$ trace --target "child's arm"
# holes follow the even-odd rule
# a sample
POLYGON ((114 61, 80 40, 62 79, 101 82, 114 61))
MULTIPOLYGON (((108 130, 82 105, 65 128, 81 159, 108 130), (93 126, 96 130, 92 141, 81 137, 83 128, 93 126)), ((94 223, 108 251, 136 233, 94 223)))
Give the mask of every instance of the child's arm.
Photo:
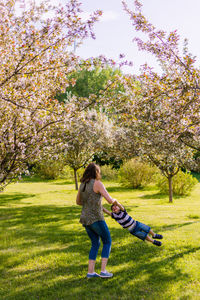
POLYGON ((110 216, 111 216, 111 212, 107 210, 104 206, 102 206, 103 210, 103 212, 104 212, 110 216))

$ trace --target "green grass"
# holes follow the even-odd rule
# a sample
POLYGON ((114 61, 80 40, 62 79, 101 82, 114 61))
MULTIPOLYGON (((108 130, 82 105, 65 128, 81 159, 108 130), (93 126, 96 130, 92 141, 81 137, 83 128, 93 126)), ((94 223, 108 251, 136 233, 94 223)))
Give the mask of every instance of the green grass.
MULTIPOLYGON (((45 299, 49 300, 76 299, 120 300, 169 299, 175 300, 200 299, 200 202, 200 182, 190 196, 175 198, 173 204, 168 204, 168 197, 160 194, 152 187, 147 189, 133 190, 119 187, 117 183, 106 183, 107 189, 112 196, 120 200, 130 214, 138 220, 151 226, 155 231, 164 235, 163 246, 160 248, 139 240, 131 235, 108 216, 105 217, 112 236, 112 249, 107 270, 114 272, 114 277, 108 280, 99 278, 87 280, 85 277, 87 272, 88 255, 90 243, 84 229, 79 222, 81 207, 75 205, 76 192, 73 190, 75 185, 63 180, 42 182, 29 180, 8 186, 5 192, 0 194, 0 300, 28 300, 45 299)), ((100 249, 96 267, 96 271, 100 271, 100 249)))

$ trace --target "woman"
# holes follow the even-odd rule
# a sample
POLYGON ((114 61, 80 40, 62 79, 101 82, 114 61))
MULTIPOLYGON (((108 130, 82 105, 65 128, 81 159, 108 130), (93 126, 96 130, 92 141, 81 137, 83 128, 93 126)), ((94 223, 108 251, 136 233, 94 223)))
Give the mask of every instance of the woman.
POLYGON ((96 277, 108 278, 113 276, 113 274, 106 271, 106 267, 110 252, 111 248, 111 240, 110 233, 104 218, 102 204, 102 196, 106 199, 109 204, 115 204, 122 208, 122 207, 118 201, 110 197, 104 186, 100 180, 101 178, 100 171, 100 167, 94 163, 90 163, 86 168, 83 175, 81 179, 81 184, 78 192, 76 201, 77 205, 82 205, 82 211, 80 221, 86 229, 88 235, 91 240, 92 245, 89 254, 89 260, 87 278, 96 277), (101 271, 100 275, 95 272, 95 264, 98 251, 100 244, 100 237, 103 243, 103 247, 101 255, 102 259, 101 266, 101 271))

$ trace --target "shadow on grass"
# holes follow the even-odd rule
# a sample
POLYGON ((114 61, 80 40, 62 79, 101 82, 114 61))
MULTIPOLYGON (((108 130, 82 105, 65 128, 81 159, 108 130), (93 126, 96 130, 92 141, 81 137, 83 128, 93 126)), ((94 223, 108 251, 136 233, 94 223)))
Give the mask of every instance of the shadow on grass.
POLYGON ((36 182, 34 183, 41 182, 47 182, 50 180, 46 179, 42 179, 41 177, 34 175, 36 176, 32 175, 34 176, 23 176, 21 180, 19 181, 23 183, 27 183, 31 182, 29 183, 33 183, 36 182))
POLYGON ((106 187, 107 191, 110 192, 123 192, 134 191, 132 190, 134 189, 125 187, 119 186, 115 186, 111 187, 106 187))
POLYGON ((191 173, 200 183, 200 173, 192 172, 191 173))
MULTIPOLYGON (((158 299, 158 294, 162 295, 164 300, 168 289, 174 281, 182 283, 182 281, 187 280, 189 275, 180 269, 177 260, 192 253, 199 251, 200 247, 192 248, 188 245, 178 249, 178 253, 169 254, 163 257, 162 253, 163 249, 143 242, 139 240, 121 228, 110 228, 113 243, 109 266, 118 269, 111 280, 102 280, 98 278, 90 281, 85 279, 87 268, 88 255, 90 248, 90 241, 83 227, 79 224, 80 208, 76 206, 69 207, 47 206, 27 206, 29 207, 6 208, 0 209, 0 213, 9 218, 0 222, 3 229, 1 235, 5 235, 5 239, 13 241, 13 246, 7 244, 1 247, 1 263, 2 267, 0 276, 4 289, 1 299, 14 300, 46 299, 50 300, 61 299, 131 299, 147 299, 158 299), (9 251, 12 247, 16 249, 14 253, 9 251), (45 262, 42 266, 38 265, 40 261, 45 262), (126 241, 125 247, 120 241, 126 241), (17 256, 18 252, 23 254, 17 256)), ((174 224, 162 228, 168 230, 172 230, 178 227, 193 223, 189 222, 182 224, 174 224)), ((101 252, 100 248, 98 258, 101 252)))
POLYGON ((189 219, 200 219, 200 216, 199 215, 191 214, 186 217, 189 219))
POLYGON ((128 191, 126 192, 141 191, 153 191, 155 190, 155 186, 153 185, 149 185, 136 188, 128 187, 123 186, 119 184, 118 186, 112 186, 105 188, 109 191, 107 192, 121 192, 128 191))
MULTIPOLYGON (((84 244, 89 248, 89 241, 84 228, 80 225, 79 230, 72 229, 67 231, 67 224, 73 229, 73 224, 79 222, 80 208, 78 207, 37 206, 28 206, 26 207, 8 208, 0 209, 0 213, 3 217, 3 219, 0 218, 0 226, 4 230, 0 233, 1 243, 4 239, 6 242, 6 247, 4 243, 0 245, 0 254, 1 266, 5 269, 14 268, 28 260, 38 257, 45 256, 49 253, 59 252, 59 250, 48 250, 49 245, 53 249, 55 244, 56 244, 55 248, 58 248, 57 244, 61 244, 62 252, 75 254, 77 250, 79 254, 87 254, 85 253, 84 244), (10 267, 10 257, 16 254, 16 257, 10 267), (22 251, 27 258, 23 259, 23 255, 18 257, 17 253, 22 251), (37 251, 37 255, 32 249, 40 249, 41 246, 41 250, 37 251), (83 248, 81 253, 81 249, 78 250, 80 244, 83 248), (43 250, 45 247, 47 250, 43 250)), ((5 274, 0 272, 0 279, 5 274)))
MULTIPOLYGON (((133 299, 134 294, 134 299, 156 299, 160 295, 164 296, 173 281, 177 282, 188 279, 189 275, 183 272, 177 265, 177 260, 200 250, 200 247, 190 248, 189 246, 181 251, 163 258, 160 255, 162 249, 142 242, 133 237, 125 247, 120 245, 116 242, 125 237, 128 233, 122 230, 112 229, 113 245, 109 266, 119 267, 119 270, 115 272, 114 277, 109 280, 102 280, 98 278, 94 280, 86 280, 85 277, 87 270, 87 263, 81 262, 77 263, 76 258, 66 265, 63 262, 62 265, 56 264, 48 268, 31 270, 11 271, 10 275, 17 278, 18 284, 23 282, 23 289, 14 291, 8 290, 6 296, 6 300, 17 299, 38 299, 36 297, 45 299, 133 299), (23 276, 29 278, 27 287, 23 280, 23 276), (124 298, 124 293, 126 293, 126 297, 124 298), (157 260, 153 260, 156 256, 157 260), (158 294, 154 294, 157 290, 158 294)), ((90 245, 84 241, 85 234, 81 233, 79 243, 74 242, 74 245, 58 250, 39 251, 38 258, 45 257, 49 255, 53 258, 53 254, 74 253, 79 253, 80 257, 85 261, 90 245)), ((70 233, 66 233, 70 242, 72 237, 70 233)))
POLYGON ((36 176, 23 176, 22 180, 19 182, 26 183, 35 183, 44 182, 56 185, 62 185, 73 184, 73 180, 64 178, 57 179, 62 181, 56 181, 56 179, 44 179, 40 177, 36 176))
MULTIPOLYGON (((62 182, 55 182, 52 184, 57 185, 63 185, 74 184, 75 187, 75 184, 72 180, 68 179, 70 180, 66 180, 62 182)), ((74 189, 75 189, 75 188, 74 187, 74 189)))
POLYGON ((169 195, 158 193, 154 193, 156 194, 150 194, 139 196, 139 198, 146 199, 146 200, 157 199, 165 199, 166 198, 167 200, 168 196, 169 195))
POLYGON ((8 194, 9 193, 4 194, 0 194, 0 206, 7 205, 9 203, 13 203, 13 202, 17 204, 18 203, 20 203, 20 201, 27 198, 31 198, 37 196, 34 194, 21 193, 17 192, 18 193, 14 193, 8 194))
MULTIPOLYGON (((42 178, 36 175, 32 175, 34 176, 23 176, 21 180, 18 182, 26 183, 31 182, 29 183, 40 182, 50 182, 58 180, 56 179, 50 179, 42 178)), ((67 178, 58 178, 61 180, 65 180, 67 178)), ((73 182, 71 181, 70 181, 71 183, 73 182)))
POLYGON ((153 229, 155 232, 159 232, 161 233, 165 231, 168 231, 175 230, 182 227, 190 225, 195 223, 199 223, 200 221, 200 220, 198 221, 192 221, 194 222, 189 221, 184 223, 174 224, 159 226, 154 226, 153 229))
MULTIPOLYGON (((169 197, 169 195, 168 194, 156 193, 154 194, 150 194, 139 196, 139 198, 150 200, 155 199, 168 199, 169 197)), ((184 196, 173 195, 173 199, 175 200, 178 199, 182 199, 188 197, 186 196, 188 195, 184 196)))
MULTIPOLYGON (((141 187, 136 189, 127 187, 119 186, 111 186, 106 188, 108 192, 127 192, 140 191, 144 192, 153 191, 155 190, 155 187, 151 186, 141 187)), ((168 195, 166 194, 164 194, 157 192, 154 194, 150 194, 139 196, 139 198, 150 200, 151 199, 163 199, 168 198, 168 195)))
MULTIPOLYGON (((39 206, 31 206, 16 208, 0 209, 0 215, 4 215, 4 216, 8 215, 12 212, 12 216, 16 216, 12 219, 7 221, 9 222, 4 222, 3 226, 9 229, 13 227, 27 228, 41 225, 46 224, 45 230, 49 229, 52 227, 54 227, 56 235, 56 229, 61 225, 55 222, 65 222, 70 224, 77 223, 77 220, 80 214, 80 208, 75 206, 70 207, 58 207, 53 205, 51 206, 39 206)), ((34 234, 37 235, 37 232, 34 234)), ((17 235, 17 230, 16 233, 17 235)))

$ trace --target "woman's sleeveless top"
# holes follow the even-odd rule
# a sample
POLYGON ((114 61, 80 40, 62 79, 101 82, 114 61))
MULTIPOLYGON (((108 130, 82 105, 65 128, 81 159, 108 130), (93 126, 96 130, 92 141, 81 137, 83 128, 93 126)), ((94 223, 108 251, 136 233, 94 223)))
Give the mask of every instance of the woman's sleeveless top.
POLYGON ((101 221, 105 219, 104 218, 102 206, 102 198, 101 194, 96 193, 93 191, 94 181, 96 180, 92 179, 87 183, 81 183, 80 188, 80 197, 82 204, 82 214, 81 212, 80 222, 84 225, 88 225, 92 224, 97 221, 101 221))

